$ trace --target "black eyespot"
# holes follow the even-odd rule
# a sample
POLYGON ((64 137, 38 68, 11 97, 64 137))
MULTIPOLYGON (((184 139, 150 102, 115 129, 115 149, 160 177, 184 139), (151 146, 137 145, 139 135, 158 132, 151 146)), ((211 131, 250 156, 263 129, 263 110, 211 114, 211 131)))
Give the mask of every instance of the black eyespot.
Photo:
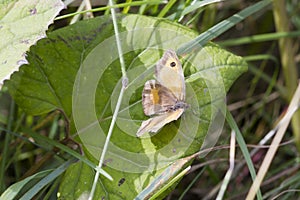
POLYGON ((176 65, 176 63, 175 62, 171 62, 170 65, 171 67, 175 67, 176 65))

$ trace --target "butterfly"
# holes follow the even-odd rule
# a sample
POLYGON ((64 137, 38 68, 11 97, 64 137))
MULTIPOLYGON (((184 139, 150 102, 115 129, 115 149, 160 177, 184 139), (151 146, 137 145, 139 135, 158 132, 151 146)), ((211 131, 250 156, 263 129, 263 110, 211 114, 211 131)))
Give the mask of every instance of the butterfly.
POLYGON ((142 102, 144 114, 151 117, 147 120, 143 121, 141 125, 136 134, 138 138, 147 132, 151 132, 154 133, 161 129, 164 125, 178 119, 183 113, 188 106, 185 102, 186 90, 183 71, 182 66, 177 56, 175 51, 171 50, 167 50, 162 57, 156 64, 155 71, 156 80, 149 80, 145 83, 144 88, 142 94, 142 102))

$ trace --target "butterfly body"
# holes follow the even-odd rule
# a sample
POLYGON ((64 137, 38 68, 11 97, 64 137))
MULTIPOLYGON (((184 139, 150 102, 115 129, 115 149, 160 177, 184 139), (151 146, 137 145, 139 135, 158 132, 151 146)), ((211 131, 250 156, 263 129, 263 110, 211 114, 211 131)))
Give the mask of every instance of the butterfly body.
POLYGON ((156 132, 166 124, 172 121, 177 120, 188 106, 185 102, 185 85, 182 67, 180 62, 174 50, 167 50, 164 54, 162 58, 157 62, 156 67, 155 74, 157 80, 149 80, 145 83, 143 92, 142 97, 142 103, 145 115, 153 117, 143 122, 141 126, 137 132, 138 137, 147 132, 156 132))

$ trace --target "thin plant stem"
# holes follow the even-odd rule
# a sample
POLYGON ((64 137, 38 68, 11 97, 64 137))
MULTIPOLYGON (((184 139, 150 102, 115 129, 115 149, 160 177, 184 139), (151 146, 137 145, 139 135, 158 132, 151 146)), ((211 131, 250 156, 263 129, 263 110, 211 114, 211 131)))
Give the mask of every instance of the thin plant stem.
POLYGON ((176 4, 176 0, 170 0, 166 5, 161 11, 158 15, 158 17, 164 17, 166 14, 174 4, 175 2, 176 4))
MULTIPOLYGON (((226 117, 226 119, 232 130, 233 129, 235 131, 237 143, 238 143, 241 149, 243 155, 248 166, 249 171, 252 179, 255 180, 256 176, 256 173, 250 155, 248 151, 247 146, 241 133, 233 117, 229 111, 230 110, 227 110, 226 117)), ((260 190, 258 190, 257 194, 257 198, 258 200, 262 200, 262 196, 260 190)))
POLYGON ((205 171, 206 167, 204 167, 196 176, 186 188, 183 192, 178 199, 178 200, 182 200, 187 192, 188 192, 195 183, 203 173, 205 171))
MULTIPOLYGON (((279 46, 281 61, 285 82, 287 92, 286 99, 290 101, 295 90, 296 90, 298 73, 295 61, 295 53, 293 49, 293 40, 290 38, 280 38, 279 41, 279 46)), ((286 8, 284 0, 277 0, 273 2, 273 8, 274 19, 277 31, 278 32, 289 32, 289 23, 290 19, 287 15, 286 8)), ((292 127, 295 139, 296 144, 299 151, 300 151, 300 110, 293 116, 292 123, 292 127)))
POLYGON ((293 115, 299 107, 300 99, 300 83, 293 97, 289 107, 286 113, 286 114, 278 124, 275 130, 278 129, 277 133, 274 138, 270 146, 270 148, 266 154, 264 159, 258 172, 257 176, 252 184, 252 185, 248 193, 246 200, 253 200, 257 191, 258 191, 261 184, 266 174, 278 148, 291 119, 293 115))
MULTIPOLYGON (((78 22, 81 15, 75 15, 70 22, 70 24, 73 24, 77 22, 77 20, 78 22)), ((80 12, 84 10, 85 6, 85 2, 83 0, 77 10, 77 12, 80 12)))
POLYGON ((222 200, 228 185, 232 175, 234 169, 235 161, 235 151, 236 145, 235 147, 236 141, 235 131, 233 129, 231 132, 230 149, 229 164, 229 168, 224 178, 224 180, 219 191, 218 195, 216 199, 218 200, 222 200))
MULTIPOLYGON (((92 6, 90 0, 84 0, 85 2, 86 11, 87 10, 91 10, 92 8, 92 6)), ((94 17, 92 12, 88 12, 86 13, 88 18, 93 18, 94 17)))
POLYGON ((270 0, 263 0, 251 6, 250 6, 225 20, 222 21, 217 24, 195 38, 179 47, 177 51, 178 54, 181 55, 186 54, 198 48, 203 46, 209 41, 217 37, 235 25, 243 20, 256 12, 261 11, 263 8, 268 6, 272 1, 270 0))
MULTIPOLYGON (((130 8, 130 6, 125 6, 127 7, 124 7, 122 12, 123 14, 127 14, 129 12, 130 8)), ((126 0, 126 3, 132 3, 132 0, 126 0)))
MULTIPOLYGON (((120 93, 112 119, 107 136, 105 142, 101 156, 97 168, 100 169, 102 168, 104 160, 112 133, 117 117, 120 107, 125 90, 128 84, 128 78, 126 72, 125 64, 123 56, 122 46, 121 46, 118 27, 114 8, 111 8, 111 13, 114 29, 116 40, 117 47, 118 51, 122 74, 122 87, 120 93)), ((95 192, 100 173, 99 170, 96 170, 96 174, 95 175, 94 180, 90 194, 88 200, 92 200, 95 192)), ((112 0, 109 0, 109 6, 113 6, 114 4, 112 0)))
POLYGON ((218 42, 216 43, 222 46, 234 46, 247 44, 251 44, 255 43, 262 42, 277 40, 283 38, 289 38, 296 37, 300 37, 300 31, 294 31, 290 32, 282 32, 268 33, 255 35, 251 36, 236 38, 218 42))
POLYGON ((165 1, 159 0, 150 0, 148 1, 139 1, 126 3, 122 3, 111 6, 107 6, 93 9, 89 10, 86 10, 78 12, 68 14, 55 18, 55 20, 58 20, 74 16, 74 15, 83 14, 89 12, 94 12, 103 11, 114 8, 121 8, 130 6, 134 6, 149 5, 155 5, 165 3, 165 1))

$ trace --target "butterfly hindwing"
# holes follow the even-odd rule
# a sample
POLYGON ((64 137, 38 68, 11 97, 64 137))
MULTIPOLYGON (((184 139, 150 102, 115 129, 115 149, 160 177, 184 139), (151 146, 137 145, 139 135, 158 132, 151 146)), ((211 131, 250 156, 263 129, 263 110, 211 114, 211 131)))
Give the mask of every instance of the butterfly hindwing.
POLYGON ((175 104, 177 100, 176 98, 169 89, 163 86, 155 80, 150 80, 145 83, 142 98, 143 106, 145 115, 150 116, 157 114, 160 114, 168 111, 175 104))
POLYGON ((149 132, 155 133, 156 132, 162 128, 165 125, 171 122, 172 121, 176 120, 181 116, 184 111, 184 109, 182 108, 172 112, 168 112, 161 115, 156 116, 147 120, 142 122, 142 124, 136 134, 139 137, 143 135, 144 133, 149 132))

